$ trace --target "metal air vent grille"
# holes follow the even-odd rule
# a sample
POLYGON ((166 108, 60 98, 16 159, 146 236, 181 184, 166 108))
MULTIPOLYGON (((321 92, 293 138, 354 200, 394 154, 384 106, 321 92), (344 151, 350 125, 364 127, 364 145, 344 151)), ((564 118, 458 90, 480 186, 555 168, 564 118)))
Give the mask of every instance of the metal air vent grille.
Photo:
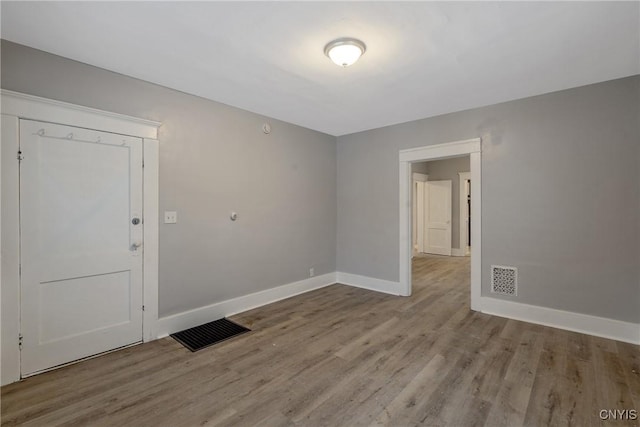
POLYGON ((517 268, 513 267, 491 265, 491 292, 511 296, 517 296, 517 268))

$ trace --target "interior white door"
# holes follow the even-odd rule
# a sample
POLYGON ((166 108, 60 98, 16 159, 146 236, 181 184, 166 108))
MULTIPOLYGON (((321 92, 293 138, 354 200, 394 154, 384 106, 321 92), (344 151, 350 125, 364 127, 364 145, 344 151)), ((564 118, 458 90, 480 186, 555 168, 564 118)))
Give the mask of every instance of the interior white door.
POLYGON ((21 373, 25 376, 68 362, 137 342, 142 341, 142 140, 138 138, 34 121, 20 120, 20 148, 23 158, 20 167, 21 269, 21 332, 22 336, 21 373))
POLYGON ((451 240, 452 236, 451 227, 452 210, 451 206, 452 198, 452 180, 444 180, 442 181, 429 181, 425 182, 425 219, 426 223, 425 228, 425 252, 435 254, 446 255, 451 256, 451 240))

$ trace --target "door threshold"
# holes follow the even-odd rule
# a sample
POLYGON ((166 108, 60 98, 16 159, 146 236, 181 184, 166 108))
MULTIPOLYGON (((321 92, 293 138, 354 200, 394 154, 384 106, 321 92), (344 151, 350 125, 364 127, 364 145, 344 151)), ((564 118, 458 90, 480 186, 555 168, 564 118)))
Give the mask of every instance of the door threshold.
POLYGON ((21 374, 20 381, 33 376, 58 369, 88 360, 98 357, 121 350, 138 345, 143 343, 142 339, 141 341, 136 342, 119 347, 102 352, 79 359, 61 364, 48 368, 24 375, 21 374))

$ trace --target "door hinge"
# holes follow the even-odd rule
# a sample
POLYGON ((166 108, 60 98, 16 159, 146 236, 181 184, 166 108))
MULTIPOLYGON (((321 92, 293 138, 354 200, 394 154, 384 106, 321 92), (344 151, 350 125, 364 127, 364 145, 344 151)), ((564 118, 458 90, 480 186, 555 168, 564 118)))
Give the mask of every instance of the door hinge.
POLYGON ((145 311, 145 307, 146 306, 142 305, 142 311, 145 311))
POLYGON ((22 161, 24 158, 23 154, 21 150, 19 150, 17 154, 17 159, 20 161, 22 161))
POLYGON ((18 342, 19 350, 22 350, 23 340, 23 335, 21 334, 19 334, 18 338, 18 342))

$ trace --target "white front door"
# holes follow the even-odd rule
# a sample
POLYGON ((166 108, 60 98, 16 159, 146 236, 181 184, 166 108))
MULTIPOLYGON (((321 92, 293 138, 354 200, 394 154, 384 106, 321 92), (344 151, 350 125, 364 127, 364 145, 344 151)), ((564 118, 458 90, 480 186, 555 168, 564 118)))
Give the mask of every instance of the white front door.
POLYGON ((65 363, 137 342, 142 341, 142 140, 138 138, 34 121, 20 120, 20 148, 23 159, 20 164, 21 276, 21 332, 22 336, 21 373, 25 376, 65 363))
POLYGON ((426 223, 425 228, 425 252, 428 253, 451 256, 451 224, 452 210, 451 206, 452 194, 452 180, 444 180, 442 181, 429 181, 425 182, 425 219, 426 223))

